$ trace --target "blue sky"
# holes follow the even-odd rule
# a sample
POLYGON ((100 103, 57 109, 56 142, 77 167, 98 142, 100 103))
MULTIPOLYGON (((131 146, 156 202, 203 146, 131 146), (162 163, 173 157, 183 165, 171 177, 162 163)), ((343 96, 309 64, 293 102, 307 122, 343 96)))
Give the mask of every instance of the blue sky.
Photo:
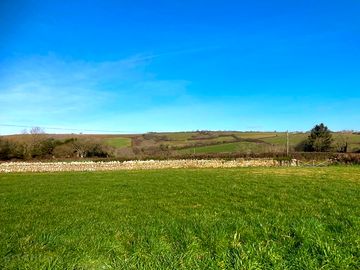
MULTIPOLYGON (((264 1, 210 1, 195 0, 149 1, 85 1, 1 0, 0 5, 0 134, 19 133, 26 126, 69 128, 77 132, 89 130, 117 131, 126 133, 155 131, 212 130, 309 130, 315 123, 324 122, 331 130, 360 129, 360 4, 359 0, 325 1, 264 1)), ((46 128, 46 132, 68 132, 46 128)))

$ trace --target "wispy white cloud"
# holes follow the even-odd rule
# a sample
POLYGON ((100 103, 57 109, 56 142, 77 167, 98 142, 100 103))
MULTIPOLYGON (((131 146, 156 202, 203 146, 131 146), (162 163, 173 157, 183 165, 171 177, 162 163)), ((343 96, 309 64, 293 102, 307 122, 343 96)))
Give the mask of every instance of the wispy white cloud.
POLYGON ((124 114, 130 113, 140 109, 145 110, 152 106, 161 106, 161 101, 165 99, 169 104, 186 95, 188 82, 181 80, 160 80, 153 74, 146 70, 150 60, 142 56, 136 56, 118 61, 92 62, 65 60, 52 55, 47 56, 40 56, 23 59, 6 63, 0 70, 0 123, 31 125, 47 125, 78 126, 85 122, 97 121, 105 116, 124 114))
MULTIPOLYGON (((151 60, 163 54, 153 56, 139 55, 116 61, 90 62, 59 58, 53 55, 31 57, 4 62, 0 66, 0 134, 19 132, 23 128, 1 126, 3 124, 31 126, 60 127, 87 130, 118 130, 132 132, 141 132, 167 130, 192 130, 199 129, 244 130, 253 129, 272 130, 276 127, 285 127, 290 130, 307 129, 317 122, 323 121, 336 128, 336 121, 344 125, 337 129, 352 127, 358 118, 358 99, 343 98, 337 102, 332 101, 319 103, 317 99, 307 98, 297 101, 284 97, 270 98, 274 93, 250 95, 245 85, 241 91, 247 95, 225 95, 220 88, 217 92, 212 88, 213 93, 222 93, 213 97, 209 95, 196 95, 196 91, 191 92, 191 82, 184 80, 163 80, 152 72, 151 60), (353 115, 349 119, 343 115, 353 115)), ((299 87, 298 92, 305 93, 307 89, 299 87)))

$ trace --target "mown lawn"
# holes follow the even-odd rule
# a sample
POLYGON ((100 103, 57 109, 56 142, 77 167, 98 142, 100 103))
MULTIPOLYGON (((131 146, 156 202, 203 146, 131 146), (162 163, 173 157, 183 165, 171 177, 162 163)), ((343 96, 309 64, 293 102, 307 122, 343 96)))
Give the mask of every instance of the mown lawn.
POLYGON ((327 167, 323 168, 250 168, 228 169, 200 169, 67 173, 0 174, 0 269, 308 269, 360 269, 360 167, 327 167))

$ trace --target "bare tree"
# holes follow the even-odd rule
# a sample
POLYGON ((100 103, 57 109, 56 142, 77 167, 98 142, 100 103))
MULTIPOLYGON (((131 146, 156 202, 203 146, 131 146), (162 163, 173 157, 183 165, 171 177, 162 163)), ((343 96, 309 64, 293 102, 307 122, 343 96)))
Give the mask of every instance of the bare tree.
POLYGON ((34 135, 41 134, 45 134, 45 132, 43 128, 39 127, 32 127, 29 132, 30 134, 34 135))
POLYGON ((23 134, 27 136, 25 138, 24 136, 23 151, 23 156, 26 158, 30 158, 34 156, 39 156, 41 151, 40 146, 42 141, 46 140, 46 135, 44 130, 42 128, 38 127, 32 127, 28 133, 25 129, 23 132, 23 134), (28 135, 25 134, 30 134, 28 135))
POLYGON ((337 138, 336 146, 336 150, 337 152, 346 153, 348 149, 348 138, 341 134, 339 134, 337 138))
POLYGON ((82 140, 75 139, 72 143, 73 148, 75 153, 76 153, 77 157, 83 158, 86 157, 86 153, 88 148, 88 144, 84 141, 82 140))

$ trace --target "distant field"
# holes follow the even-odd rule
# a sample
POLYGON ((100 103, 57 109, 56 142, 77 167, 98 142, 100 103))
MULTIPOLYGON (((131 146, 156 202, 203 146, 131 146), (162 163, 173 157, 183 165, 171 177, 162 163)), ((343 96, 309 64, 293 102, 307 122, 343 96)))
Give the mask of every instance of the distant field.
POLYGON ((115 137, 113 138, 109 138, 105 140, 108 145, 118 148, 122 148, 131 146, 131 138, 119 137, 115 137))
MULTIPOLYGON (((286 133, 279 133, 274 136, 266 138, 263 138, 262 140, 269 143, 276 144, 286 145, 287 140, 287 136, 286 133)), ((307 138, 309 134, 304 133, 301 133, 297 134, 289 134, 289 141, 290 145, 295 146, 307 138)))
MULTIPOLYGON (((214 142, 223 142, 217 145, 195 146, 189 146, 189 148, 179 151, 182 153, 222 153, 226 152, 231 153, 235 152, 252 153, 272 152, 285 151, 286 149, 287 135, 283 132, 234 132, 233 134, 242 139, 255 139, 259 142, 234 142, 234 138, 230 137, 221 137, 210 139, 203 139, 202 142, 210 144, 214 142), (228 141, 233 140, 233 143, 228 141)), ((360 134, 342 133, 334 133, 333 136, 334 141, 333 144, 334 148, 339 143, 348 142, 348 151, 353 151, 360 150, 360 134)), ((309 134, 307 133, 289 133, 289 142, 290 150, 293 150, 296 146, 307 138, 309 134)), ((195 141, 188 140, 188 143, 192 143, 195 141)), ((172 143, 172 145, 176 145, 176 143, 172 143)))
MULTIPOLYGON (((258 154, 266 152, 286 152, 286 147, 287 137, 286 132, 250 132, 228 131, 197 131, 195 132, 151 133, 126 135, 111 135, 59 134, 49 134, 44 136, 53 137, 60 140, 72 138, 83 139, 92 139, 98 142, 104 142, 109 145, 116 148, 114 152, 118 153, 119 157, 135 158, 134 152, 151 156, 155 153, 161 154, 164 151, 169 151, 174 154, 199 153, 253 153, 258 154)), ((360 151, 360 134, 356 134, 349 132, 338 132, 333 134, 333 150, 336 152, 340 145, 348 144, 347 152, 353 152, 360 151)), ((291 153, 296 151, 296 146, 308 137, 308 133, 295 133, 289 133, 289 145, 291 153)), ((10 136, 4 136, 11 140, 24 141, 31 140, 31 135, 14 135, 10 136)))
POLYGON ((244 152, 256 152, 254 153, 263 152, 268 152, 269 146, 265 144, 249 142, 235 142, 233 143, 226 143, 214 145, 204 146, 197 147, 184 149, 179 151, 181 153, 223 153, 244 152))
POLYGON ((343 134, 339 133, 335 133, 334 132, 333 137, 335 141, 334 143, 341 142, 345 141, 348 142, 349 148, 350 151, 357 150, 355 149, 360 150, 360 134, 355 134, 347 133, 343 134))
POLYGON ((360 183, 360 167, 349 167, 299 168, 190 169, 146 171, 99 172, 77 173, 0 174, 0 269, 290 269, 360 269, 360 201, 359 197, 360 183))

